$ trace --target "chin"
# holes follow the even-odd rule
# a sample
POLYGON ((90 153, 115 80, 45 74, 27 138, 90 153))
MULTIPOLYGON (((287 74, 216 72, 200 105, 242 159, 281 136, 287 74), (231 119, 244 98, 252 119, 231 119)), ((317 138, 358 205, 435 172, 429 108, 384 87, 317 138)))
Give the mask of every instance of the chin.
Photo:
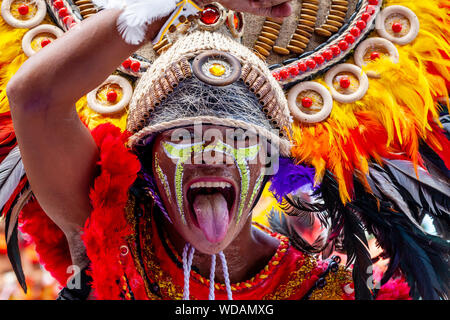
POLYGON ((226 249, 232 241, 234 237, 228 237, 228 235, 225 239, 219 242, 213 243, 205 239, 197 241, 196 240, 190 241, 189 241, 192 246, 198 251, 204 254, 213 255, 213 254, 217 254, 222 251, 226 249))

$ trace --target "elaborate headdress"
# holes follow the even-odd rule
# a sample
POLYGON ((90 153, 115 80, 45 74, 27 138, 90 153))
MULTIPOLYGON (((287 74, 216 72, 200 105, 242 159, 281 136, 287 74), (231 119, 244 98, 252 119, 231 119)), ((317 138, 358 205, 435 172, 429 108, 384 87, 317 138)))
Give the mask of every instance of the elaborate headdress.
MULTIPOLYGON (((283 22, 234 12, 214 3, 201 10, 189 1, 118 1, 96 1, 100 6, 125 8, 117 25, 127 41, 137 44, 144 39, 146 23, 175 10, 153 43, 125 61, 110 78, 77 104, 79 115, 91 128, 103 122, 111 122, 131 132, 130 147, 134 147, 154 133, 191 123, 196 119, 207 123, 251 129, 279 145, 281 155, 290 159, 272 180, 271 192, 294 212, 324 212, 332 227, 331 242, 341 235, 350 263, 354 263, 353 274, 358 298, 371 298, 366 285, 369 275, 365 272, 372 262, 368 253, 365 230, 375 235, 386 256, 392 258, 382 284, 398 269, 404 272, 415 296, 434 298, 447 296, 449 279, 448 261, 449 243, 441 237, 448 237, 449 213, 450 144, 439 118, 448 105, 448 90, 450 82, 449 2, 445 0, 369 0, 329 1, 307 0, 294 2, 294 14, 283 22), (164 105, 190 78, 216 88, 233 84, 247 87, 257 102, 258 110, 252 118, 238 112, 211 112, 204 108, 161 115, 164 105), (316 194, 324 200, 314 204, 304 202, 294 195, 302 186, 311 182, 311 170, 315 176, 316 194), (432 219, 436 231, 424 230, 423 219, 432 219), (134 92, 128 80, 138 81, 134 92)), ((0 112, 9 112, 4 90, 8 80, 25 59, 19 45, 23 34, 23 51, 28 55, 48 43, 36 35, 51 32, 56 39, 62 32, 42 22, 43 0, 28 5, 37 13, 30 18, 8 0, 3 0, 0 51, 0 112), (35 28, 29 30, 12 28, 35 28)), ((25 185, 19 156, 11 150, 15 143, 5 139, 0 167, 0 205, 9 216, 15 203, 22 203, 20 193, 25 185)), ((65 31, 96 12, 99 8, 90 1, 46 0, 53 22, 65 31)), ((5 128, 6 136, 13 134, 5 128)))

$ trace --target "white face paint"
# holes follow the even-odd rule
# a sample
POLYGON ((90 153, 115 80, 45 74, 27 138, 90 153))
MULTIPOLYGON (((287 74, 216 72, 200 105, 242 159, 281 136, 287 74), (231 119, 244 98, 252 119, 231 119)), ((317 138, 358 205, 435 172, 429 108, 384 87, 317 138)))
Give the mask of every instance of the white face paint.
MULTIPOLYGON (((196 155, 200 153, 204 154, 213 151, 217 153, 222 153, 232 157, 238 169, 241 178, 240 199, 238 210, 238 218, 237 223, 240 220, 247 197, 249 192, 250 176, 248 161, 256 158, 261 148, 260 144, 251 146, 247 148, 235 148, 219 140, 217 140, 213 143, 204 147, 205 141, 189 144, 177 144, 169 142, 164 142, 163 146, 166 154, 169 158, 176 160, 175 186, 177 202, 183 222, 186 222, 184 214, 183 205, 182 183, 183 179, 183 167, 187 160, 196 158, 196 155)), ((260 175, 255 188, 259 188, 262 179, 260 175)), ((255 198, 253 193, 251 198, 251 199, 255 198)))

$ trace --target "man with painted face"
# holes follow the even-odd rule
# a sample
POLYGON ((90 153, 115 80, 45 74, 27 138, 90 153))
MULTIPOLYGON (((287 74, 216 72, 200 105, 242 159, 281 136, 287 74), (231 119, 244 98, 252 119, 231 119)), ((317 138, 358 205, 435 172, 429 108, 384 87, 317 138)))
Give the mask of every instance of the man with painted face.
MULTIPOLYGON (((154 12, 140 11, 126 1, 96 1, 105 8, 26 61, 8 84, 7 92, 23 161, 30 185, 39 203, 33 202, 25 208, 23 229, 35 239, 46 267, 65 285, 67 278, 67 268, 71 264, 81 270, 72 280, 81 275, 82 288, 73 288, 70 281, 60 294, 61 299, 207 299, 352 299, 355 295, 351 273, 339 264, 340 258, 333 256, 325 261, 318 261, 313 254, 294 246, 287 237, 252 223, 252 211, 269 179, 287 201, 285 209, 288 214, 298 214, 294 194, 306 185, 313 183, 313 170, 294 164, 291 158, 292 118, 284 92, 259 55, 233 40, 227 32, 238 29, 229 19, 214 30, 199 19, 153 62, 137 84, 128 111, 127 132, 123 133, 116 127, 104 123, 90 132, 78 118, 74 105, 79 98, 96 87, 147 39, 164 38, 164 32, 178 27, 172 23, 179 13, 175 1, 154 1, 154 12), (31 221, 37 215, 42 228, 38 230, 31 221)), ((284 0, 237 1, 222 0, 222 5, 229 9, 279 18, 291 15, 291 5, 284 0)), ((373 299, 369 274, 358 263, 356 277, 360 298, 373 299)), ((364 230, 353 227, 360 223, 352 213, 346 212, 351 229, 355 239, 364 235, 364 230)), ((182 9, 191 10, 207 4, 181 1, 182 9)), ((370 265, 370 257, 367 253, 357 256, 370 265)), ((404 283, 398 282, 403 291, 409 289, 404 283)), ((317 6, 318 1, 310 1, 309 6, 317 6)))
MULTIPOLYGON (((154 298, 221 299, 302 298, 314 287, 317 279, 326 269, 312 258, 289 246, 287 238, 253 227, 251 220, 251 211, 271 173, 276 167, 279 153, 287 155, 289 148, 287 137, 289 117, 283 93, 261 60, 226 36, 200 31, 177 42, 177 46, 161 57, 170 61, 156 61, 140 82, 130 107, 128 130, 133 133, 128 144, 138 156, 141 168, 138 173, 136 160, 129 157, 117 132, 109 126, 95 129, 93 136, 83 125, 74 112, 73 102, 97 85, 119 64, 138 48, 123 41, 115 26, 121 10, 106 10, 86 21, 25 63, 8 84, 8 94, 27 175, 40 205, 66 236, 70 250, 72 263, 84 270, 89 267, 89 277, 83 272, 83 281, 93 279, 92 297, 103 299, 131 298, 140 299, 154 298), (177 82, 170 95, 159 87, 147 87, 161 78, 177 82), (250 90, 243 82, 248 74, 259 78, 261 83, 250 90), (225 68, 224 74, 209 82, 207 73, 217 67, 225 68), (118 196, 97 194, 96 187, 104 184, 118 196), (109 182, 102 180, 107 167, 115 169, 109 173, 112 178, 109 182), (213 59, 225 64, 205 67, 213 59), (182 49, 183 44, 194 44, 187 51, 182 49), (269 91, 271 99, 263 100, 263 94, 269 91), (212 45, 221 52, 204 50, 212 45), (114 157, 108 157, 110 147, 115 150, 114 157), (118 166, 122 155, 129 160, 118 166), (125 181, 115 182, 115 177, 126 177, 125 181), (261 104, 267 108, 269 116, 261 110, 261 104), (126 182, 132 183, 128 197, 126 182), (31 103, 32 97, 40 97, 38 101, 31 103), (97 164, 100 157, 100 173, 99 177, 97 164), (88 189, 94 187, 89 200, 88 189), (95 200, 105 196, 101 204, 95 200), (26 96, 22 88, 28 88, 26 96)), ((291 8, 286 1, 241 2, 230 0, 222 3, 229 8, 278 17, 290 16, 291 8)), ((339 288, 334 298, 351 297, 350 278, 341 270, 339 280, 333 278, 339 288)), ((89 290, 65 288, 59 296, 64 299, 84 299, 89 290)), ((153 39, 167 18, 160 18, 148 26, 147 37, 153 39)))

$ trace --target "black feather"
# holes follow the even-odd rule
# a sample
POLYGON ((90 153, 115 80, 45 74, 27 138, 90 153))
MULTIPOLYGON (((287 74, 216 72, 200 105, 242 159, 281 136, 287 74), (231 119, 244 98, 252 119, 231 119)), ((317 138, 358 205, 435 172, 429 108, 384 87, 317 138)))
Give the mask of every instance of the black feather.
POLYGON ((347 266, 349 266, 353 263, 353 269, 352 274, 355 290, 355 299, 360 300, 372 300, 373 296, 369 286, 373 284, 368 282, 372 277, 372 260, 368 248, 368 244, 364 230, 360 220, 355 213, 353 213, 351 209, 347 207, 345 212, 344 221, 344 226, 343 230, 344 234, 344 247, 347 254, 347 266))
MULTIPOLYGON (((432 172, 434 176, 441 176, 447 178, 445 179, 450 179, 450 170, 446 166, 443 160, 439 156, 439 155, 432 150, 425 142, 421 142, 419 146, 419 151, 426 167, 428 171, 432 172)), ((450 123, 449 128, 450 130, 450 123)))
POLYGON ((448 229, 450 226, 450 187, 447 182, 439 177, 434 177, 423 169, 419 167, 417 169, 417 176, 413 165, 411 162, 400 160, 391 160, 383 159, 386 171, 392 179, 392 181, 402 193, 409 201, 411 207, 415 207, 419 209, 419 219, 422 220, 425 214, 430 214, 446 223, 448 229))
POLYGON ((358 215, 358 211, 351 207, 342 203, 339 194, 339 187, 334 177, 330 172, 326 172, 319 190, 322 201, 322 204, 316 205, 316 209, 326 210, 327 214, 327 218, 331 223, 331 234, 330 241, 342 237, 343 250, 347 253, 348 261, 347 265, 354 264, 352 273, 355 289, 355 299, 368 300, 374 299, 372 293, 369 287, 369 279, 372 275, 372 261, 368 250, 368 246, 364 228, 358 215))
MULTIPOLYGON (((438 236, 425 233, 417 223, 426 215, 431 213, 438 221, 447 221, 449 195, 445 184, 422 172, 419 175, 420 180, 416 179, 413 165, 389 161, 387 169, 374 165, 370 166, 374 175, 366 178, 373 191, 369 193, 364 185, 355 177, 353 200, 344 206, 340 201, 338 183, 330 172, 326 173, 319 189, 323 204, 320 210, 326 209, 332 230, 332 237, 344 236, 344 248, 350 260, 354 262, 353 276, 355 284, 355 294, 357 298, 370 298, 367 283, 371 262, 365 247, 367 243, 365 239, 364 230, 374 235, 383 251, 383 257, 389 258, 389 265, 380 284, 384 284, 395 274, 404 274, 411 289, 411 294, 414 298, 431 299, 448 298, 450 279, 449 259, 450 243, 438 236), (393 194, 386 194, 391 190, 393 194)), ((302 206, 300 201, 296 206, 302 206)))
POLYGON ((19 196, 17 196, 10 210, 6 213, 5 226, 5 240, 7 237, 8 233, 10 233, 9 241, 7 243, 7 254, 11 264, 14 272, 19 283, 26 294, 27 291, 27 287, 21 261, 18 237, 18 221, 12 224, 13 230, 11 234, 9 228, 10 224, 11 216, 12 209, 19 198, 19 196))
POLYGON ((327 245, 327 243, 324 243, 324 239, 320 236, 315 240, 313 244, 309 244, 305 239, 292 228, 289 225, 285 215, 282 213, 274 209, 272 209, 268 216, 268 221, 270 226, 273 231, 284 235, 289 238, 290 242, 293 246, 299 250, 310 254, 314 254, 319 253, 323 251, 327 245))
MULTIPOLYGON (((381 286, 388 281, 393 275, 401 270, 405 275, 411 289, 411 293, 414 298, 432 299, 447 298, 448 294, 450 279, 449 261, 450 243, 440 237, 425 233, 416 224, 411 222, 411 213, 405 213, 404 199, 408 206, 407 211, 416 212, 418 216, 424 216, 423 209, 417 202, 425 197, 420 193, 429 192, 429 201, 436 201, 440 203, 448 202, 448 196, 443 193, 444 187, 428 177, 418 183, 405 168, 410 168, 410 165, 397 165, 393 168, 389 167, 382 176, 387 178, 381 182, 385 184, 392 184, 391 189, 397 192, 398 200, 379 191, 383 189, 390 190, 385 186, 376 185, 381 181, 376 181, 368 177, 369 184, 379 189, 371 195, 358 180, 354 179, 354 199, 349 205, 360 216, 369 232, 375 235, 378 243, 384 251, 384 256, 389 257, 389 264, 381 282, 381 286), (439 192, 438 196, 430 190, 435 190, 439 192), (414 185, 409 181, 414 180, 414 185)), ((382 173, 384 169, 374 165, 370 168, 382 173)), ((430 205, 422 205, 431 210, 430 205)))

